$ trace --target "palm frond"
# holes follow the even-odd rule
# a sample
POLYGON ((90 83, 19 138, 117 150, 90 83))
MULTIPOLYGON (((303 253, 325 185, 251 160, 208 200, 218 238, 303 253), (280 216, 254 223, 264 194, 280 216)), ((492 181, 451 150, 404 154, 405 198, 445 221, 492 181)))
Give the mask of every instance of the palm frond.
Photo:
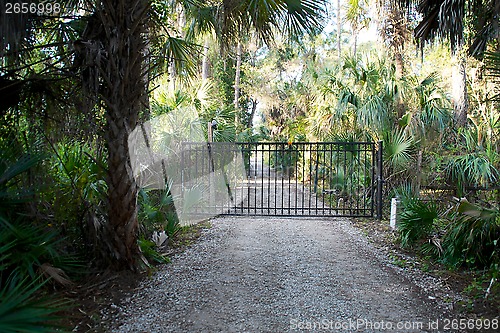
POLYGON ((386 124, 389 119, 387 112, 389 108, 381 96, 377 95, 372 95, 367 98, 363 103, 363 105, 359 108, 358 113, 358 118, 363 125, 367 127, 373 127, 381 129, 386 127, 385 123, 386 124))
POLYGON ((484 62, 485 62, 488 73, 487 73, 489 76, 500 77, 500 51, 495 51, 497 52, 486 52, 484 56, 484 62))
POLYGON ((28 282, 28 279, 21 279, 13 274, 0 289, 0 331, 6 333, 22 332, 33 333, 53 332, 59 330, 56 324, 60 318, 55 314, 66 306, 65 302, 45 299, 41 299, 35 295, 45 283, 38 279, 28 282))
POLYGON ((420 106, 420 125, 422 132, 426 132, 429 127, 437 131, 442 131, 447 128, 452 118, 450 101, 438 85, 439 81, 437 73, 431 73, 419 83, 419 85, 415 88, 420 106))
POLYGON ((412 137, 407 137, 404 131, 400 130, 394 130, 390 132, 384 132, 383 138, 384 140, 384 160, 388 162, 393 169, 400 170, 406 168, 412 159, 412 153, 414 142, 412 137))
POLYGON ((422 20, 414 30, 415 36, 420 42, 431 41, 438 37, 439 38, 447 37, 450 41, 450 45, 453 52, 460 46, 463 45, 463 36, 465 13, 465 0, 424 0, 419 4, 418 9, 419 13, 422 14, 422 20))
POLYGON ((21 190, 15 186, 19 179, 19 176, 32 168, 43 160, 44 156, 45 155, 33 153, 32 154, 26 153, 19 156, 19 154, 13 146, 9 147, 0 147, 0 212, 5 211, 10 213, 11 205, 13 205, 24 201, 31 197, 31 190, 27 189, 21 190))
POLYGON ((440 6, 439 19, 440 25, 439 27, 441 35, 446 36, 450 39, 450 45, 453 53, 458 47, 461 47, 464 42, 464 30, 465 8, 465 0, 444 0, 440 6))
POLYGON ((466 199, 462 199, 457 207, 458 217, 454 223, 450 224, 443 239, 444 256, 448 263, 457 266, 465 265, 479 268, 488 267, 499 260, 499 244, 498 239, 500 231, 500 211, 496 208, 489 209, 469 203, 466 199))
POLYGON ((184 39, 168 36, 163 45, 161 56, 171 61, 181 77, 187 79, 196 75, 197 73, 197 64, 196 60, 200 54, 201 46, 187 41, 184 39))
POLYGON ((416 199, 407 202, 400 216, 398 224, 398 230, 400 234, 402 247, 408 247, 414 244, 418 241, 422 240, 430 235, 433 229, 435 221, 439 215, 437 206, 435 202, 424 202, 416 199))
POLYGON ((221 33, 217 30, 220 28, 217 23, 217 13, 219 9, 218 6, 204 2, 200 1, 186 1, 184 6, 186 12, 187 22, 186 40, 193 40, 196 36, 214 31, 217 35, 221 33))
POLYGON ((476 152, 472 153, 451 157, 445 166, 445 172, 451 181, 458 183, 459 188, 466 185, 477 186, 489 186, 496 183, 500 176, 499 170, 495 166, 483 152, 476 152))
POLYGON ((321 1, 303 0, 285 0, 286 6, 286 10, 283 16, 283 23, 284 31, 290 36, 300 37, 306 34, 314 35, 318 33, 324 24, 324 18, 326 13, 325 9, 326 1, 320 0, 321 1))

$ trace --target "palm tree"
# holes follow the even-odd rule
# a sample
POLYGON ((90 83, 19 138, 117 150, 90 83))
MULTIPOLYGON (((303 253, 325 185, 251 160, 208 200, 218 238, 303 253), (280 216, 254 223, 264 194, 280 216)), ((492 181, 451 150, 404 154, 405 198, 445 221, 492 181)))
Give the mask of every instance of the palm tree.
POLYGON ((103 0, 101 6, 96 8, 97 14, 104 29, 103 44, 104 50, 107 54, 106 60, 98 66, 99 72, 104 81, 101 94, 105 106, 107 123, 105 135, 108 154, 108 198, 109 202, 108 221, 103 231, 107 236, 105 240, 109 243, 112 267, 119 268, 137 269, 140 253, 137 242, 138 225, 137 212, 137 198, 138 192, 132 170, 128 145, 128 135, 138 125, 140 112, 143 108, 141 102, 145 96, 144 67, 145 62, 144 51, 146 46, 144 36, 148 11, 150 5, 147 0, 103 0))
MULTIPOLYGON (((137 243, 138 222, 137 217, 137 188, 132 171, 128 146, 129 135, 140 121, 140 116, 148 107, 147 103, 148 81, 169 63, 174 63, 176 73, 185 77, 194 72, 196 47, 173 35, 168 26, 170 13, 165 2, 152 0, 75 0, 68 3, 67 11, 68 19, 73 19, 70 24, 63 20, 51 20, 45 17, 16 15, 7 17, 1 12, 0 37, 1 47, 0 90, 9 92, 9 100, 2 103, 2 109, 16 106, 19 101, 19 75, 29 73, 41 68, 41 72, 46 74, 48 69, 43 67, 50 61, 50 72, 58 75, 65 73, 80 81, 87 98, 87 110, 104 110, 105 117, 104 138, 107 151, 108 218, 102 226, 100 246, 110 267, 117 269, 136 269, 141 263, 141 255, 137 243), (73 33, 62 36, 59 41, 46 44, 44 38, 35 35, 36 27, 44 24, 54 28, 47 33, 65 31, 60 26, 74 26, 73 33), (49 58, 30 64, 29 52, 49 49, 49 58), (78 9, 86 10, 85 14, 80 15, 78 9)), ((184 5, 189 4, 202 9, 206 7, 221 9, 207 25, 215 29, 223 45, 231 45, 231 41, 240 41, 241 32, 253 26, 262 39, 268 41, 272 40, 272 28, 281 28, 297 37, 301 31, 313 31, 319 24, 323 1, 302 0, 248 1, 241 2, 228 0, 207 2, 195 0, 184 0, 184 5)))
POLYGON ((423 17, 414 30, 415 36, 422 44, 437 38, 449 40, 452 53, 456 58, 456 73, 457 83, 455 88, 456 94, 454 102, 455 113, 454 117, 456 125, 460 127, 464 126, 467 121, 468 105, 465 48, 465 39, 464 30, 468 27, 472 31, 471 46, 468 50, 469 55, 481 57, 486 49, 489 40, 498 38, 499 24, 499 10, 495 1, 488 2, 459 0, 433 0, 429 1, 401 0, 392 0, 402 8, 416 9, 423 17), (467 27, 467 17, 474 23, 467 27))
MULTIPOLYGON (((147 101, 149 80, 155 71, 160 73, 167 65, 173 65, 177 73, 183 73, 185 78, 195 73, 194 66, 195 47, 176 36, 172 36, 166 26, 170 14, 162 2, 147 0, 101 0, 94 8, 94 15, 97 19, 100 32, 95 38, 102 47, 98 51, 107 55, 94 65, 101 82, 98 88, 99 97, 103 101, 106 112, 106 126, 104 135, 108 154, 108 176, 107 180, 109 205, 108 220, 103 229, 103 249, 108 249, 107 254, 111 259, 111 266, 117 269, 137 269, 141 264, 141 256, 137 242, 138 233, 137 206, 138 191, 132 170, 129 146, 129 135, 139 123, 141 113, 148 109, 147 101)), ((86 55, 93 50, 85 49, 86 55)))
POLYGON ((337 0, 337 7, 336 5, 337 11, 337 53, 339 60, 341 56, 341 48, 342 38, 341 40, 342 32, 342 26, 341 7, 341 0, 337 0))
POLYGON ((240 83, 240 74, 243 51, 243 43, 248 31, 253 30, 258 38, 269 45, 272 44, 276 30, 293 39, 302 36, 306 33, 313 34, 318 32, 321 27, 327 1, 323 0, 318 1, 308 0, 252 0, 238 1, 225 0, 208 2, 194 1, 183 1, 187 12, 190 16, 193 23, 189 25, 197 30, 206 32, 210 31, 214 32, 221 46, 223 52, 227 51, 231 46, 236 47, 236 74, 234 88, 234 108, 239 109, 240 83))
POLYGON ((408 75, 402 80, 396 79, 395 68, 387 65, 388 61, 383 58, 367 61, 354 57, 345 57, 344 63, 335 68, 326 70, 318 75, 319 79, 309 90, 318 92, 313 111, 309 116, 310 132, 317 134, 317 138, 324 140, 339 133, 354 133, 369 140, 383 139, 387 173, 391 188, 411 179, 415 189, 420 186, 421 179, 422 157, 426 149, 440 141, 449 125, 451 117, 447 97, 440 88, 436 75, 430 75, 421 81, 408 75), (401 99, 405 100, 405 113, 400 115, 398 105, 401 99))
POLYGON ((339 63, 335 68, 326 70, 320 74, 319 89, 321 98, 316 99, 318 105, 310 121, 313 126, 315 132, 323 132, 323 136, 328 135, 330 131, 345 130, 352 132, 363 132, 368 133, 373 137, 380 137, 384 129, 391 127, 394 123, 394 104, 398 97, 399 89, 395 89, 395 85, 391 66, 387 66, 384 60, 372 61, 363 61, 359 58, 353 57, 345 57, 343 63, 339 63))
POLYGON ((455 57, 457 62, 454 75, 454 97, 455 119, 456 125, 460 127, 465 125, 467 120, 468 104, 466 81, 466 61, 464 57, 464 40, 465 0, 449 1, 438 0, 432 2, 428 1, 420 3, 418 10, 422 15, 422 20, 415 29, 415 37, 422 43, 428 40, 432 40, 437 37, 440 38, 448 38, 450 42, 450 46, 452 53, 455 57))
POLYGON ((379 19, 381 23, 380 33, 387 46, 393 55, 396 68, 396 78, 400 79, 403 77, 405 70, 404 56, 406 44, 410 41, 409 27, 408 29, 409 24, 407 19, 405 16, 405 11, 396 1, 391 1, 377 0, 377 7, 379 19))
POLYGON ((358 36, 360 31, 368 26, 370 22, 370 19, 368 15, 367 5, 366 0, 348 0, 346 15, 346 19, 350 24, 352 28, 354 39, 353 55, 356 56, 357 52, 357 44, 358 36))
MULTIPOLYGON (((104 139, 107 150, 108 219, 101 227, 99 247, 108 265, 116 269, 136 269, 140 264, 140 252, 137 245, 137 187, 131 170, 128 136, 138 123, 141 112, 147 109, 148 74, 158 70, 154 63, 161 65, 163 59, 175 59, 177 68, 186 68, 186 59, 192 55, 189 45, 174 36, 169 36, 155 39, 149 24, 165 25, 166 16, 160 17, 162 6, 149 0, 95 0, 69 2, 63 14, 70 22, 34 15, 14 15, 3 18, 0 26, 1 48, 0 88, 3 92, 9 90, 10 102, 2 105, 2 109, 16 107, 19 101, 19 95, 26 85, 36 78, 50 83, 68 77, 78 82, 85 97, 78 102, 86 101, 86 110, 99 110, 101 106, 105 111, 104 139), (41 55, 47 56, 40 60, 41 55), (56 41, 50 38, 56 36, 56 41)), ((73 93, 69 90, 60 90, 58 99, 73 93)), ((39 82, 36 87, 48 88, 39 82)), ((94 127, 94 135, 101 129, 94 127)))

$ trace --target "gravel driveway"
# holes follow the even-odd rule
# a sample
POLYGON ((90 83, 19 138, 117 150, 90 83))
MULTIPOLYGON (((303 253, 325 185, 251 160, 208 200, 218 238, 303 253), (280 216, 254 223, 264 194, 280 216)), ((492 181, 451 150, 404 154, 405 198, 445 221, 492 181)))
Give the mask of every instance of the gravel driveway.
POLYGON ((114 319, 115 332, 300 332, 304 331, 357 332, 457 332, 457 330, 436 330, 436 320, 442 328, 451 317, 398 272, 397 268, 390 265, 383 258, 347 220, 339 218, 290 218, 224 217, 212 220, 212 228, 205 230, 199 241, 184 252, 173 257, 171 264, 163 266, 151 279, 147 279, 138 290, 120 305, 118 317, 114 319))

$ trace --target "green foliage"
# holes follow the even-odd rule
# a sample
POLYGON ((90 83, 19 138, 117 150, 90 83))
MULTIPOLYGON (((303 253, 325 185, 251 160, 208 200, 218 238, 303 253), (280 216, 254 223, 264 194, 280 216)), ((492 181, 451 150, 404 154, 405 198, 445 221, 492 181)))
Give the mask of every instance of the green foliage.
POLYGON ((298 150, 297 146, 290 142, 278 145, 277 149, 270 155, 270 159, 269 164, 270 166, 287 174, 287 176, 293 176, 294 168, 297 162, 301 157, 298 150))
POLYGON ((252 128, 248 128, 238 133, 236 142, 256 142, 268 140, 270 139, 270 138, 267 131, 266 133, 266 127, 262 126, 258 128, 259 132, 257 132, 252 128))
POLYGON ((170 262, 170 258, 158 252, 157 244, 156 244, 152 241, 148 240, 143 237, 141 237, 138 241, 139 246, 142 253, 146 258, 149 262, 154 262, 158 264, 167 264, 170 262))
POLYGON ((40 290, 44 284, 40 280, 40 275, 44 274, 53 280, 63 284, 70 284, 63 269, 74 268, 79 265, 72 257, 62 254, 59 250, 61 246, 61 239, 56 231, 40 226, 26 217, 24 204, 28 203, 33 197, 33 192, 26 187, 22 176, 33 168, 42 159, 42 155, 32 154, 21 154, 21 158, 11 146, 1 150, 0 175, 0 279, 1 286, 0 293, 0 332, 52 332, 56 329, 54 323, 58 318, 53 314, 61 309, 61 302, 50 301, 40 297, 40 290))
POLYGON ((218 98, 223 106, 228 106, 233 104, 234 98, 234 86, 235 69, 232 62, 229 58, 228 60, 218 59, 213 68, 214 73, 213 74, 215 84, 218 89, 217 90, 216 98, 218 98))
POLYGON ((139 219, 142 227, 141 230, 144 235, 161 230, 165 231, 169 238, 174 237, 180 229, 179 222, 175 209, 172 196, 170 192, 170 186, 165 187, 167 188, 161 190, 141 189, 139 193, 139 204, 140 208, 139 213, 139 219))
POLYGON ((404 207, 408 204, 415 200, 416 195, 415 190, 411 183, 404 183, 399 186, 393 189, 391 197, 395 197, 399 199, 401 203, 402 207, 404 207))
POLYGON ((12 216, 15 212, 15 208, 21 204, 30 200, 33 196, 33 191, 23 188, 23 181, 22 176, 28 171, 40 162, 43 158, 42 154, 19 153, 19 152, 15 145, 9 145, 6 143, 2 142, 2 146, 0 146, 0 216, 12 216))
POLYGON ((443 238, 443 244, 445 261, 452 265, 457 266, 465 265, 471 267, 492 267, 500 264, 500 212, 498 208, 494 209, 481 207, 470 203, 463 198, 458 206, 456 218, 449 226, 443 238))
POLYGON ((405 204, 400 215, 398 229, 400 234, 401 244, 404 247, 409 247, 416 244, 418 242, 424 240, 430 236, 434 229, 435 222, 439 215, 437 206, 435 202, 426 202, 416 199, 412 199, 405 204))
POLYGON ((104 157, 96 152, 93 148, 86 144, 81 142, 67 142, 63 141, 56 146, 55 156, 52 156, 51 161, 59 177, 57 180, 65 183, 73 183, 76 188, 80 191, 79 195, 92 200, 99 200, 101 192, 97 188, 105 185, 100 182, 105 175, 104 165, 105 161, 104 157))
POLYGON ((26 332, 27 333, 41 333, 45 332, 49 333, 57 331, 62 332, 61 327, 58 327, 57 322, 60 318, 55 314, 67 306, 64 302, 45 299, 44 297, 40 297, 39 293, 45 282, 35 278, 31 283, 28 278, 22 279, 14 274, 9 280, 5 281, 0 290, 0 331, 4 333, 26 332))
POLYGON ((62 142, 57 145, 50 161, 52 168, 53 177, 61 194, 66 201, 62 203, 66 210, 71 201, 76 202, 75 206, 81 205, 83 200, 97 205, 105 198, 106 188, 105 178, 104 159, 102 156, 95 157, 95 153, 87 144, 76 142, 62 142))
POLYGON ((412 137, 407 135, 404 131, 400 130, 394 130, 389 132, 384 132, 384 161, 390 166, 392 170, 396 171, 400 171, 406 169, 412 160, 412 156, 414 141, 412 137))
POLYGON ((21 158, 16 158, 15 152, 8 148, 1 151, 2 158, 0 165, 0 218, 0 244, 4 245, 0 249, 0 266, 2 270, 0 274, 0 281, 4 281, 14 273, 22 279, 29 277, 34 278, 41 272, 37 272, 44 263, 63 267, 77 263, 69 257, 61 254, 58 250, 61 246, 61 240, 56 230, 38 225, 26 217, 21 204, 33 199, 33 192, 22 185, 21 176, 40 162, 42 155, 21 154, 21 158))
POLYGON ((311 120, 311 130, 318 133, 321 128, 325 131, 357 131, 361 130, 371 134, 375 137, 381 138, 384 132, 398 131, 398 128, 410 131, 416 142, 423 136, 429 137, 430 129, 438 131, 446 127, 450 118, 448 98, 439 85, 439 81, 436 76, 430 75, 422 80, 409 76, 400 80, 396 79, 393 66, 383 57, 373 52, 364 57, 345 57, 340 64, 331 69, 324 70, 319 77, 318 88, 321 98, 316 99, 316 109, 309 115, 311 120))
POLYGON ((205 122, 206 123, 213 120, 217 121, 217 127, 213 133, 213 142, 235 142, 237 137, 236 136, 236 130, 234 121, 235 117, 235 112, 233 107, 226 107, 224 108, 219 108, 212 112, 212 116, 208 117, 207 118, 208 114, 203 114, 205 122))
POLYGON ((449 98, 440 86, 441 78, 437 73, 433 72, 420 81, 415 77, 411 77, 407 78, 413 87, 412 93, 413 95, 413 101, 407 101, 412 106, 400 121, 400 127, 408 126, 413 135, 430 144, 437 139, 442 139, 442 135, 450 126, 452 117, 451 112, 451 104, 449 98), (406 121, 405 126, 401 123, 406 121))
POLYGON ((105 163, 105 157, 86 143, 64 141, 52 146, 52 154, 44 166, 50 181, 41 192, 40 196, 46 204, 40 207, 40 211, 51 217, 49 223, 55 227, 59 227, 62 234, 68 237, 74 248, 88 255, 94 251, 91 247, 97 240, 99 236, 97 232, 106 213, 106 200, 107 192, 105 163))
POLYGON ((2 260, 0 263, 2 270, 0 276, 2 281, 13 274, 20 276, 22 279, 30 277, 35 278, 40 273, 40 269, 44 263, 49 263, 62 266, 76 264, 70 257, 60 254, 58 248, 61 243, 56 230, 48 230, 28 222, 22 222, 18 220, 11 223, 0 217, 0 244, 7 244, 0 249, 0 257, 2 260))
POLYGON ((422 77, 407 75, 400 79, 396 78, 394 68, 388 60, 373 52, 363 57, 345 57, 340 61, 321 71, 314 83, 317 91, 314 109, 308 114, 309 124, 308 131, 322 140, 343 132, 360 133, 370 141, 382 140, 384 145, 384 171, 386 186, 389 190, 397 185, 410 181, 420 184, 427 175, 423 173, 430 161, 425 156, 437 146, 441 149, 444 136, 448 130, 451 118, 449 98, 441 87, 441 81, 438 75, 432 74, 422 77), (424 156, 422 163, 416 163, 419 156, 424 156))
POLYGON ((445 166, 445 173, 451 183, 457 184, 457 188, 463 193, 463 187, 468 186, 483 186, 487 187, 492 184, 495 184, 500 175, 498 170, 489 158, 484 152, 479 151, 474 153, 452 156, 450 157, 445 166))

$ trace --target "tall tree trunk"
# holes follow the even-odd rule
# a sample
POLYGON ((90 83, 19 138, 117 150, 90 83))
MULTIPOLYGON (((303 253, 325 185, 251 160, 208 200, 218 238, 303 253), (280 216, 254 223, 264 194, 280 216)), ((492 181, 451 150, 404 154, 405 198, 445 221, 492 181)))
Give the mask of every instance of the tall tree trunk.
POLYGON ((358 36, 358 31, 353 32, 354 34, 354 45, 353 54, 355 58, 357 54, 357 50, 358 36))
POLYGON ((400 47, 396 47, 394 51, 395 69, 395 73, 396 79, 400 80, 403 77, 404 73, 404 62, 402 52, 400 47))
POLYGON ((235 73, 234 96, 235 118, 235 124, 236 128, 238 128, 240 123, 239 110, 240 85, 241 73, 242 51, 242 45, 241 41, 239 41, 237 46, 236 55, 236 68, 235 73))
MULTIPOLYGON (((397 81, 402 80, 404 73, 404 63, 402 51, 404 46, 395 46, 394 49, 395 71, 395 76, 397 81)), ((401 94, 398 94, 397 99, 396 107, 395 107, 397 114, 396 122, 404 116, 406 112, 406 105, 403 99, 401 94)))
POLYGON ((466 59, 462 56, 460 52, 457 56, 457 60, 452 77, 453 83, 453 92, 454 114, 454 118, 457 128, 465 126, 467 122, 468 106, 467 80, 466 69, 466 59))
POLYGON ((419 149, 417 157, 416 176, 416 178, 415 189, 418 196, 420 196, 421 185, 422 179, 422 174, 421 169, 422 171, 423 150, 421 149, 419 149))
POLYGON ((341 54, 341 37, 342 33, 341 32, 342 28, 341 19, 341 1, 339 0, 337 0, 337 53, 340 60, 341 54))
MULTIPOLYGON (((492 29, 495 33, 495 36, 497 44, 497 52, 500 51, 500 31, 499 16, 498 14, 494 16, 492 29)), ((494 0, 494 13, 500 13, 500 0, 494 0)), ((499 190, 499 194, 500 196, 500 192, 499 190)))
MULTIPOLYGON (((390 49, 393 54, 393 59, 395 66, 395 77, 398 82, 403 78, 405 69, 404 56, 405 44, 408 39, 408 28, 405 20, 399 8, 393 5, 390 5, 383 10, 387 13, 386 16, 387 20, 386 24, 392 25, 393 29, 393 35, 389 36, 390 49)), ((397 97, 395 109, 397 114, 396 123, 406 114, 406 104, 400 93, 397 97)))
MULTIPOLYGON (((142 88, 144 91, 141 97, 142 113, 139 120, 142 122, 145 122, 149 120, 151 115, 150 111, 149 87, 151 71, 143 71, 143 75, 142 88)), ((143 64, 143 68, 150 68, 152 60, 151 57, 151 43, 149 38, 150 34, 150 29, 146 24, 144 31, 144 49, 143 53, 144 55, 143 64)))
POLYGON ((147 0, 104 0, 101 17, 105 33, 104 47, 107 53, 107 59, 101 74, 103 78, 102 98, 105 103, 107 125, 105 136, 108 153, 108 173, 107 177, 109 206, 108 219, 103 231, 103 245, 108 251, 111 267, 115 269, 130 269, 134 270, 139 266, 140 251, 137 244, 138 230, 137 207, 137 187, 132 171, 128 146, 129 133, 138 125, 138 117, 142 107, 143 95, 147 90, 137 86, 145 83, 143 70, 145 42, 144 38, 146 13, 149 7, 147 0))
POLYGON ((170 62, 168 68, 168 73, 169 79, 168 83, 169 91, 175 91, 176 87, 176 69, 174 60, 170 60, 170 62))
POLYGON ((252 98, 250 100, 252 104, 251 113, 248 121, 247 128, 252 128, 253 126, 253 119, 255 115, 256 110, 258 103, 258 101, 252 98))
POLYGON ((205 40, 204 47, 202 62, 202 80, 205 81, 208 79, 208 56, 209 46, 209 42, 208 38, 205 40))
MULTIPOLYGON (((186 18, 185 13, 183 7, 180 3, 176 3, 175 12, 178 20, 174 23, 175 29, 178 35, 184 37, 183 30, 186 24, 186 18)), ((169 81, 169 91, 175 91, 177 86, 177 80, 178 68, 176 68, 173 58, 169 63, 168 69, 169 81)), ((148 0, 143 0, 146 1, 148 0)))
POLYGON ((398 80, 403 78, 404 74, 405 67, 404 60, 404 56, 405 44, 408 40, 408 30, 407 23, 402 14, 399 8, 398 8, 393 5, 389 6, 389 17, 391 18, 392 24, 394 28, 394 35, 391 43, 394 55, 395 67, 395 75, 398 80))

